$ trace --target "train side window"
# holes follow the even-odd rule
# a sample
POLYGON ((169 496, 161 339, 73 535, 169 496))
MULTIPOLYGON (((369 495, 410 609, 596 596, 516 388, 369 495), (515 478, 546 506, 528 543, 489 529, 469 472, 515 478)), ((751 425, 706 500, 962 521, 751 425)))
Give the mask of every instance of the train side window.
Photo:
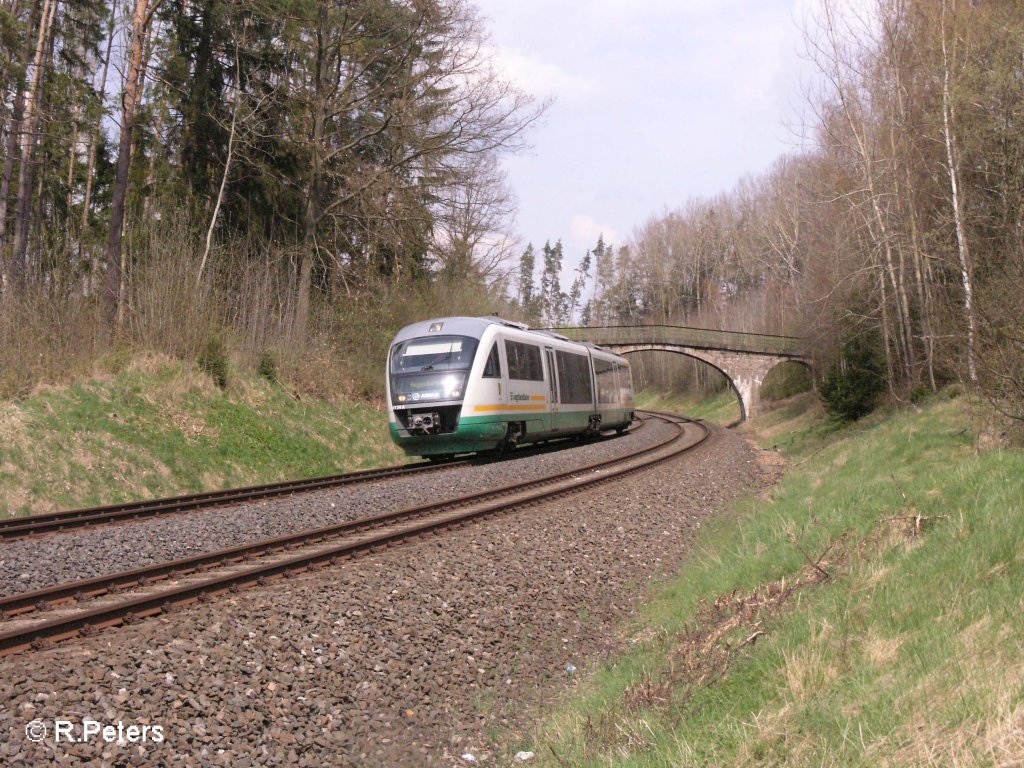
POLYGON ((616 375, 616 367, 612 362, 596 359, 594 361, 597 381, 598 395, 598 402, 602 404, 615 404, 620 401, 619 386, 616 375))
POLYGON ((558 375, 560 402, 570 404, 587 404, 592 402, 592 390, 589 360, 586 356, 560 351, 556 352, 558 375))
POLYGON ((630 373, 629 369, 625 366, 620 364, 615 364, 615 370, 617 381, 618 401, 625 400, 632 387, 630 373))
POLYGON ((543 381, 544 377, 540 349, 535 345, 506 340, 505 345, 509 378, 514 380, 543 381))
POLYGON ((482 376, 484 378, 501 378, 501 372, 498 348, 498 343, 495 341, 491 348, 482 376))

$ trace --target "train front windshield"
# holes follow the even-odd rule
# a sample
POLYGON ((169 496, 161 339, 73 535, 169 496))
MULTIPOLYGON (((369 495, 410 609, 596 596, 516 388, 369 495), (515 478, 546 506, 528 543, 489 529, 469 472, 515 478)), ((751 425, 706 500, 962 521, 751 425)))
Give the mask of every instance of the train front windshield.
POLYGON ((433 336, 413 339, 396 344, 392 350, 390 361, 390 377, 392 404, 397 405, 411 405, 427 402, 461 400, 464 395, 466 382, 478 345, 478 339, 461 336, 433 336))

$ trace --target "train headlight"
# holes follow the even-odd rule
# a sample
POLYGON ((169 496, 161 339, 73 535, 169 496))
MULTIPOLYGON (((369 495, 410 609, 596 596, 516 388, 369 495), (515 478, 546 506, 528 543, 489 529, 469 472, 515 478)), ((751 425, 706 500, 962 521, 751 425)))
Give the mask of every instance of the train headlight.
POLYGON ((449 375, 444 378, 441 383, 445 398, 460 398, 462 386, 465 380, 463 376, 449 375))
POLYGON ((407 400, 406 395, 402 394, 399 394, 397 398, 398 402, 403 403, 407 400))

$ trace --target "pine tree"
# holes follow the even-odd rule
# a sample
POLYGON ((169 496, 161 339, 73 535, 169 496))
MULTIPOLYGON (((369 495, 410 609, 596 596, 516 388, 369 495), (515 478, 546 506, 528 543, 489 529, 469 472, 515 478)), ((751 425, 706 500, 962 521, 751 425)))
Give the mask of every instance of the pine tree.
POLYGON ((563 249, 562 244, 559 239, 553 247, 548 240, 542 250, 543 262, 543 270, 541 278, 541 318, 543 323, 549 327, 562 325, 565 321, 568 305, 568 297, 561 291, 560 276, 563 259, 563 249))
POLYGON ((534 283, 535 253, 531 242, 520 256, 518 287, 518 302, 524 317, 529 322, 536 322, 536 300, 534 283))
POLYGON ((588 305, 589 309, 587 320, 584 324, 589 325, 591 321, 600 324, 607 324, 610 312, 609 307, 610 296, 615 280, 615 266, 613 249, 607 247, 601 234, 592 252, 594 269, 594 284, 592 298, 588 305))
MULTIPOLYGON (((576 310, 582 296, 589 273, 592 255, 590 250, 588 250, 576 271, 577 275, 572 284, 570 290, 568 297, 568 309, 565 320, 567 322, 572 322, 575 316, 576 310)), ((587 320, 582 322, 583 325, 587 325, 589 320, 589 309, 586 310, 587 320)), ((586 304, 588 309, 589 303, 586 304)))

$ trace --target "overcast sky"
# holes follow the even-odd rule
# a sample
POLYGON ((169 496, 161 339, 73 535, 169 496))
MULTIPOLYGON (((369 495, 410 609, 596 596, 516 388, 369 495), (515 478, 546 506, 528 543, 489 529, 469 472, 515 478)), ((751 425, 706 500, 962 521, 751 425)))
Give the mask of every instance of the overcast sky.
POLYGON ((542 123, 530 135, 533 151, 507 160, 508 178, 519 200, 518 231, 524 241, 539 247, 546 240, 563 239, 567 269, 576 264, 602 231, 606 241, 621 245, 647 217, 681 205, 690 197, 712 195, 728 189, 743 175, 767 169, 778 155, 796 148, 792 125, 800 105, 801 84, 810 71, 800 55, 800 25, 807 0, 474 0, 490 33, 498 64, 520 87, 538 97, 555 99, 542 123))

